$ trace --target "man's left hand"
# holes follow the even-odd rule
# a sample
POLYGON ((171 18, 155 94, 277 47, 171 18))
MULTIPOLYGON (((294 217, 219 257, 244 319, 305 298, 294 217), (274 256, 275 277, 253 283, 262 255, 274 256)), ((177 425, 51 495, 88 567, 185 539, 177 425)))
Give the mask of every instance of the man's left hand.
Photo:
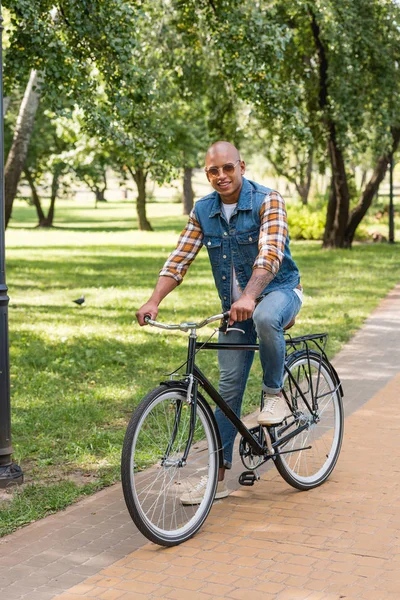
POLYGON ((252 297, 245 294, 241 294, 243 295, 231 306, 230 313, 230 318, 229 325, 232 325, 235 321, 238 322, 244 321, 252 317, 255 307, 255 301, 252 297))

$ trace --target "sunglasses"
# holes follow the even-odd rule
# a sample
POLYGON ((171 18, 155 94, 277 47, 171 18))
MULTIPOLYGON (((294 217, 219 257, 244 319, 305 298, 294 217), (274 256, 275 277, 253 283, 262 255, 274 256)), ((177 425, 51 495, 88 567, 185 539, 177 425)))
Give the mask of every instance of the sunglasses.
POLYGON ((214 179, 219 177, 220 169, 221 171, 221 168, 223 173, 228 175, 233 173, 237 164, 241 162, 241 159, 239 159, 234 163, 227 163, 220 167, 213 166, 209 168, 205 167, 205 173, 210 177, 214 179))

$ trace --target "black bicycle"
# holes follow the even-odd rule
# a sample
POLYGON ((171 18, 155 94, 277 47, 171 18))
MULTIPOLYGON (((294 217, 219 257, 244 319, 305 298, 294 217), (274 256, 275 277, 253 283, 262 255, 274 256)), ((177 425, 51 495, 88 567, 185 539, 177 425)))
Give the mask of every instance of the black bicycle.
POLYGON ((259 479, 258 468, 269 460, 273 460, 282 477, 292 486, 300 490, 309 490, 322 484, 329 477, 338 459, 342 442, 344 421, 341 383, 325 352, 327 334, 316 334, 297 337, 287 336, 283 394, 290 410, 289 415, 282 424, 276 426, 247 428, 231 409, 195 363, 195 356, 199 350, 258 350, 258 345, 197 342, 197 330, 208 324, 222 319, 221 331, 228 330, 228 312, 210 317, 199 323, 188 322, 172 325, 163 324, 147 318, 148 324, 168 330, 181 330, 189 333, 186 373, 180 380, 170 378, 145 396, 134 412, 127 429, 123 447, 121 466, 123 491, 127 507, 136 526, 149 540, 164 546, 177 545, 191 538, 201 527, 210 511, 216 491, 219 465, 223 465, 223 454, 218 427, 213 413, 202 392, 205 391, 237 429, 241 436, 239 451, 245 470, 238 479, 241 485, 252 485, 259 479), (181 502, 182 495, 199 494, 199 488, 204 493, 199 504, 191 505, 181 502))

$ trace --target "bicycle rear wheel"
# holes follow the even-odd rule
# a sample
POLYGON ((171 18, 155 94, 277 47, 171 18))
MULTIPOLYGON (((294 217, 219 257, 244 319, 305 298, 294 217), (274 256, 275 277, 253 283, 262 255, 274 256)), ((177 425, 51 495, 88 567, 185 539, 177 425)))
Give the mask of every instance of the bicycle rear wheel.
POLYGON ((320 485, 329 477, 338 459, 343 437, 344 420, 342 400, 337 381, 327 363, 318 354, 306 352, 292 356, 287 365, 293 379, 285 372, 283 389, 294 413, 287 421, 274 429, 274 437, 278 440, 302 427, 306 426, 301 432, 279 447, 278 452, 289 452, 275 457, 275 464, 280 474, 290 485, 301 490, 311 489, 320 485), (319 407, 312 415, 313 400, 319 407), (307 403, 304 400, 294 382, 302 392, 307 403))
POLYGON ((190 428, 191 406, 187 403, 185 389, 161 386, 148 394, 142 401, 134 413, 127 429, 122 453, 121 470, 123 490, 126 503, 131 516, 140 531, 150 540, 160 545, 169 546, 180 544, 194 535, 205 521, 214 500, 217 483, 219 461, 218 456, 218 436, 214 419, 209 406, 202 397, 198 395, 197 410, 194 432, 186 462, 183 467, 179 464, 187 444, 190 428), (198 504, 188 505, 181 502, 182 495, 190 499, 192 492, 193 496, 202 496, 198 504))

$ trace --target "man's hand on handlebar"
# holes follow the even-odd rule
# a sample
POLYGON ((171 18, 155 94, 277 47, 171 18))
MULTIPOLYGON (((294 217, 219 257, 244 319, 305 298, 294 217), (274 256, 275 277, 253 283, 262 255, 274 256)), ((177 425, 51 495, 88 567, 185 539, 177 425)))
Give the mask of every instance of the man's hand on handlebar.
POLYGON ((144 319, 147 315, 153 320, 155 320, 158 314, 158 304, 153 301, 149 301, 143 305, 136 313, 136 317, 138 322, 141 327, 147 324, 144 319))
POLYGON ((255 307, 255 300, 250 296, 246 294, 242 294, 242 295, 236 302, 232 304, 230 311, 230 318, 229 325, 231 325, 235 322, 239 322, 244 321, 252 317, 255 307))

